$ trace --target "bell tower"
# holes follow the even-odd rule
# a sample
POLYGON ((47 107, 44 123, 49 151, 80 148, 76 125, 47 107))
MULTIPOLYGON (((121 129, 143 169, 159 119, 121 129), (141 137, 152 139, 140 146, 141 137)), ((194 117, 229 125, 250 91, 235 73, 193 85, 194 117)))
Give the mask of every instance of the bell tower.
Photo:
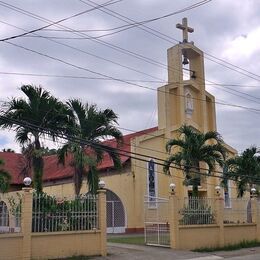
POLYGON ((167 50, 168 66, 168 84, 159 88, 158 89, 158 125, 159 129, 165 129, 170 132, 179 128, 184 124, 190 125, 201 132, 212 131, 216 130, 215 101, 214 96, 213 96, 205 90, 204 57, 202 51, 195 46, 193 42, 188 42, 188 33, 192 33, 194 29, 187 26, 187 18, 183 18, 182 23, 175 26, 183 31, 183 41, 167 50))

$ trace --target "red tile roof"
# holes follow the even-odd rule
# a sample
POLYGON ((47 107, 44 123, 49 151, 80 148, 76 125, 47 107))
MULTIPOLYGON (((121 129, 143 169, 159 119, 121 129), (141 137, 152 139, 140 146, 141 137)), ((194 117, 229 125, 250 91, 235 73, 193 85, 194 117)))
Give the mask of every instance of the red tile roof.
MULTIPOLYGON (((44 168, 43 181, 54 181, 60 179, 71 178, 73 175, 73 168, 71 165, 71 156, 67 157, 64 165, 58 163, 58 159, 56 155, 44 156, 44 168)), ((22 154, 6 152, 0 152, 0 157, 4 162, 5 164, 3 168, 12 174, 12 184, 22 184, 24 176, 22 172, 26 165, 26 161, 22 154)), ((159 128, 155 127, 130 134, 123 136, 123 142, 118 148, 123 151, 129 152, 131 151, 131 147, 130 143, 132 138, 136 137, 156 131, 159 128)), ((98 167, 99 170, 103 170, 113 168, 113 162, 106 152, 101 163, 98 167)), ((117 143, 115 139, 111 139, 103 142, 103 144, 116 148, 117 147, 117 143)), ((125 154, 120 154, 120 158, 123 165, 131 158, 125 154)))

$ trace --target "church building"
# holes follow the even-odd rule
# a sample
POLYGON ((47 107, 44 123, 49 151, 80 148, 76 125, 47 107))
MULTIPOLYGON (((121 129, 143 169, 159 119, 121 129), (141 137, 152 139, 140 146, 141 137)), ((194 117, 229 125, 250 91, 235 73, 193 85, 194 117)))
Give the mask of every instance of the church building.
MULTIPOLYGON (((153 197, 169 198, 169 185, 173 182, 176 186, 176 194, 180 197, 187 197, 192 190, 192 187, 183 185, 184 176, 182 171, 178 169, 171 169, 171 175, 164 174, 162 163, 168 156, 165 147, 168 140, 178 137, 178 129, 184 124, 192 126, 196 130, 204 133, 217 130, 216 124, 215 97, 205 90, 204 58, 201 50, 188 40, 188 33, 192 33, 193 29, 188 27, 186 17, 176 27, 183 31, 183 41, 167 50, 168 66, 168 84, 159 87, 157 91, 158 111, 158 126, 123 136, 123 145, 119 148, 130 153, 120 155, 123 166, 121 171, 114 170, 112 161, 106 156, 99 167, 100 173, 100 179, 104 181, 107 192, 107 227, 109 233, 132 232, 143 230, 144 224, 144 200, 151 200, 151 206, 157 207, 156 202, 153 206, 153 197)), ((73 177, 73 168, 68 164, 64 166, 58 164, 56 155, 45 156, 44 177, 44 191, 58 196, 68 196, 74 194, 73 177)), ((0 157, 5 161, 6 168, 13 174, 13 187, 20 187, 23 178, 19 176, 19 172, 24 163, 22 155, 10 153, 0 153, 0 157)), ((217 178, 203 176, 199 188, 199 196, 214 197, 215 187, 221 181, 217 178)), ((230 207, 229 201, 231 197, 236 197, 235 190, 230 188, 230 183, 227 190, 222 190, 226 206, 230 207)), ((236 150, 226 145, 230 157, 236 154, 236 150)), ((84 181, 81 193, 87 193, 87 186, 84 181)), ((115 146, 116 142, 112 140, 109 144, 115 146)))

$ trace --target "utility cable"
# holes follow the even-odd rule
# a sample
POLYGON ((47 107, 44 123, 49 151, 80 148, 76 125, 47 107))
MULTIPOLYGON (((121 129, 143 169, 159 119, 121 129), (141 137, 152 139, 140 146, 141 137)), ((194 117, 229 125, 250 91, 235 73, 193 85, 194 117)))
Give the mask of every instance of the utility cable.
MULTIPOLYGON (((159 31, 144 25, 140 25, 140 29, 141 29, 157 37, 170 43, 173 43, 170 40, 174 40, 177 43, 181 43, 178 40, 159 31), (168 41, 167 38, 170 39, 168 41), (151 30, 152 32, 152 33, 150 32, 151 30), (165 38, 166 36, 166 40, 165 38)), ((129 24, 129 21, 139 23, 134 20, 119 13, 111 10, 109 8, 103 7, 105 8, 100 8, 99 11, 106 13, 112 16, 129 24), (106 11, 103 10, 105 9, 106 11)), ((227 62, 212 55, 206 52, 203 52, 207 55, 217 60, 232 66, 259 78, 260 78, 260 76, 231 63, 227 62)), ((84 2, 84 3, 93 7, 94 6, 92 5, 97 6, 99 5, 93 1, 89 0, 84 0, 86 1, 80 0, 78 1, 84 2), (85 2, 87 1, 88 3, 85 2)), ((226 66, 226 68, 228 68, 239 73, 241 73, 237 70, 226 66)), ((216 61, 212 60, 207 57, 204 58, 206 58, 216 63, 218 63, 216 61)), ((255 80, 260 81, 260 79, 257 79, 249 76, 251 78, 255 80)), ((242 73, 243 75, 248 76, 247 74, 242 73)))
MULTIPOLYGON (((96 148, 101 149, 107 152, 113 152, 117 154, 122 156, 126 156, 132 159, 135 159, 139 161, 148 162, 147 160, 142 158, 143 157, 145 158, 150 156, 145 155, 137 153, 121 150, 119 148, 109 147, 109 146, 87 140, 70 135, 66 134, 67 135, 61 134, 61 133, 54 130, 39 126, 32 124, 22 120, 12 119, 9 118, 5 116, 0 115, 0 119, 6 121, 19 125, 26 128, 38 131, 47 135, 51 133, 55 135, 60 138, 70 141, 87 145, 93 148, 96 148), (136 156, 140 156, 141 157, 134 157, 136 156), (135 156, 132 156, 133 153, 135 156)), ((190 173, 201 174, 199 175, 210 177, 208 176, 219 178, 227 178, 223 176, 211 175, 191 170, 190 173)), ((243 177, 249 177, 254 179, 260 182, 260 179, 254 176, 246 175, 240 175, 243 177)), ((169 169, 170 168, 181 170, 183 170, 181 167, 170 165, 169 169)), ((157 165, 164 166, 164 163, 160 163, 156 162, 157 165)), ((214 171, 210 171, 213 173, 219 173, 223 174, 222 172, 214 171)), ((184 167, 186 166, 184 165, 180 165, 184 167)))
MULTIPOLYGON (((141 85, 136 83, 132 83, 121 79, 106 75, 102 73, 94 71, 84 67, 76 65, 58 58, 39 52, 35 50, 30 49, 23 46, 6 41, 4 43, 10 44, 11 45, 28 51, 42 56, 51 59, 62 63, 77 69, 85 71, 101 76, 120 82, 124 83, 128 85, 136 86, 137 87, 151 90, 166 93, 168 93, 167 91, 157 90, 153 88, 141 85)), ((192 97, 192 99, 196 100, 200 100, 204 102, 209 102, 222 105, 235 107, 238 108, 242 108, 252 112, 260 112, 260 109, 252 108, 244 106, 232 104, 230 104, 222 102, 212 101, 208 101, 205 99, 192 97)), ((173 93, 169 93, 171 94, 177 96, 185 97, 185 95, 180 95, 173 93)))
POLYGON ((103 4, 99 5, 99 7, 94 7, 90 9, 80 12, 68 17, 64 18, 52 23, 42 27, 35 29, 29 31, 18 35, 11 36, 6 38, 0 39, 0 42, 14 39, 21 37, 23 37, 29 34, 37 32, 52 26, 63 22, 79 16, 84 14, 98 9, 109 5, 114 4, 123 0, 118 0, 113 2, 109 1, 103 4))
MULTIPOLYGON (((98 55, 89 54, 91 53, 86 53, 86 52, 71 46, 55 41, 57 43, 73 49, 76 50, 83 52, 84 52, 89 55, 96 56, 98 55)), ((233 95, 239 96, 240 97, 257 103, 258 102, 251 100, 253 99, 249 99, 238 94, 236 94, 232 92, 232 93, 226 90, 222 90, 233 95)), ((157 62, 158 67, 159 66, 161 65, 165 66, 166 69, 167 67, 167 65, 160 63, 157 62)), ((151 63, 150 64, 156 65, 156 63, 152 63, 147 60, 151 60, 152 59, 148 59, 144 61, 151 63)), ((134 54, 138 55, 138 54, 131 52, 130 54, 130 52, 127 54, 132 56, 134 54)), ((140 54, 138 58, 140 58, 143 60, 143 58, 145 58, 147 58, 141 55, 140 54), (142 58, 140 57, 144 57, 142 58)), ((28 12, 23 10, 23 11, 28 13, 28 12)), ((243 93, 245 95, 249 95, 244 93, 243 93)), ((56 25, 54 26, 58 26, 60 25, 56 25)), ((118 64, 116 65, 120 65, 122 64, 118 64)), ((252 98, 256 98, 254 97, 252 96, 252 98)), ((4 2, 2 1, 0 1, 0 2, 4 2)), ((206 78, 202 79, 205 80, 205 79, 206 78)), ((136 55, 135 57, 137 58, 136 55)), ((96 57, 99 58, 101 57, 96 57)), ((231 90, 234 91, 236 90, 231 90)), ((100 10, 102 10, 101 8, 100 10)), ((122 49, 121 47, 120 49, 122 49)), ((102 57, 101 59, 103 59, 102 57)), ((154 62, 156 62, 155 60, 154 62)), ((132 70, 134 70, 133 68, 132 70)), ((216 82, 215 84, 217 84, 216 82)), ((100 44, 100 41, 99 42, 100 44)), ((115 62, 114 63, 115 65, 115 62)))

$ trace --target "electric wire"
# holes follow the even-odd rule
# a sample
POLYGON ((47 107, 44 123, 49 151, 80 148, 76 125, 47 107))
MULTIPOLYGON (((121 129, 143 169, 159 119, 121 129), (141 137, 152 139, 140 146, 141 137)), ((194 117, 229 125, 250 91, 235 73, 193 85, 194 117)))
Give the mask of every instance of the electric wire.
MULTIPOLYGON (((174 15, 179 14, 198 7, 212 1, 213 0, 204 0, 202 1, 187 7, 171 13, 158 17, 147 20, 142 21, 140 22, 136 22, 125 25, 120 26, 106 30, 104 31, 115 31, 113 32, 97 36, 91 37, 93 36, 87 37, 82 37, 78 38, 74 37, 65 37, 49 36, 51 37, 46 36, 46 38, 57 39, 84 40, 92 38, 93 39, 97 39, 116 34, 120 32, 134 28, 138 26, 163 19, 174 15)), ((28 37, 40 37, 42 36, 38 36, 26 35, 28 37)), ((82 2, 86 4, 86 2, 82 1, 80 2, 82 2)), ((102 31, 100 30, 96 30, 97 31, 102 31)), ((99 8, 102 8, 99 6, 98 4, 99 8)), ((94 30, 90 30, 93 32, 94 30)), ((81 32, 83 32, 82 29, 81 32)))
MULTIPOLYGON (((165 40, 170 43, 172 43, 172 41, 167 40, 167 38, 171 40, 173 40, 177 43, 181 43, 178 40, 159 31, 144 25, 140 25, 140 29, 141 29, 163 40, 165 40), (152 31, 154 33, 149 32, 149 30, 152 31), (162 36, 164 37, 160 37, 160 35, 162 36), (149 29, 148 30, 144 30, 147 29, 149 29)), ((100 8, 99 11, 104 12, 112 16, 129 24, 129 20, 131 22, 136 22, 136 21, 119 13, 109 9, 110 8, 103 7, 105 8, 100 8), (102 9, 104 9, 109 12, 106 12, 102 9)), ((259 78, 260 78, 260 76, 256 74, 242 68, 229 62, 225 62, 225 61, 210 54, 206 52, 204 52, 207 56, 211 56, 210 57, 222 62, 222 63, 226 63, 231 66, 248 73, 259 78)), ((84 2, 84 3, 93 7, 94 6, 92 5, 97 6, 99 5, 93 1, 89 0, 84 0, 86 1, 80 0, 78 1, 84 2), (85 2, 87 1, 88 3, 85 2)), ((240 73, 240 72, 235 69, 234 69, 227 66, 225 67, 228 68, 237 72, 240 73)), ((204 57, 216 63, 221 65, 221 64, 207 57, 204 57)), ((255 80, 260 81, 260 79, 258 79, 248 76, 251 78, 255 80)), ((247 75, 243 73, 243 75, 247 76, 249 75, 247 75)))
MULTIPOLYGON (((0 119, 11 122, 11 123, 19 125, 26 128, 38 131, 47 135, 51 133, 56 135, 57 137, 70 141, 87 145, 93 148, 98 148, 103 150, 106 152, 113 152, 119 155, 126 156, 132 159, 135 159, 139 161, 148 162, 147 160, 142 158, 150 158, 152 157, 139 153, 131 152, 123 150, 119 148, 110 147, 107 145, 97 143, 70 135, 67 134, 65 135, 52 129, 49 129, 44 127, 38 126, 28 122, 22 120, 12 119, 2 115, 0 115, 0 119), (136 156, 140 156, 141 157, 134 157, 136 156), (135 156, 132 156, 133 153, 135 156)), ((193 173, 208 177, 209 175, 210 174, 203 173, 196 171, 192 170, 189 172, 193 173)), ((249 177, 255 180, 260 182, 260 178, 254 177, 256 176, 244 175, 240 175, 244 177, 249 177)), ((175 169, 182 170, 182 168, 178 166, 169 165, 171 166, 169 168, 175 169)), ((227 177, 223 176, 220 176, 214 174, 209 176, 219 178, 223 179, 227 177)), ((164 166, 164 163, 160 163, 156 162, 156 164, 160 166, 164 166)), ((222 172, 218 171, 210 171, 213 173, 219 173, 223 174, 222 172)), ((158 158, 154 157, 152 158, 156 159, 158 158)), ((180 165, 184 167, 186 166, 184 165, 180 165)), ((199 168, 202 169, 204 168, 199 168)))
MULTIPOLYGON (((57 43, 73 49, 76 50, 80 51, 86 54, 94 56, 94 57, 104 59, 103 57, 99 57, 96 55, 91 54, 79 49, 69 45, 65 44, 52 40, 53 41, 57 43)), ((238 94, 232 93, 237 91, 233 90, 230 90, 234 92, 231 92, 227 90, 222 90, 233 95, 238 96, 242 98, 246 99, 253 102, 258 103, 258 102, 248 98, 242 96, 238 94)), ((167 65, 160 63, 157 62, 158 65, 160 65, 160 64, 166 67, 167 69, 167 65)), ((251 96, 252 98, 256 98, 255 97, 245 93, 241 93, 248 96, 251 96)), ((124 66, 124 65, 113 62, 111 63, 113 63, 117 65, 124 66)), ((127 68, 135 71, 135 69, 130 68, 126 66, 125 67, 127 68)), ((143 57, 145 56, 139 55, 139 57, 143 57)), ((110 61, 112 60, 105 60, 110 62, 112 62, 110 61)), ((100 5, 95 6, 98 7, 100 7, 100 5)), ((54 26, 59 26, 58 24, 54 26)), ((140 73, 143 73, 139 71, 137 71, 140 73)), ((218 85, 217 83, 214 84, 218 85)), ((2 1, 0 1, 0 2, 4 2, 2 1)), ((146 62, 150 63, 147 61, 146 61, 146 62)), ((205 80, 205 79, 206 78, 202 79, 205 80)), ((215 82, 210 82, 213 83, 215 82)), ((101 8, 100 10, 102 10, 101 8)), ((155 65, 154 63, 153 65, 155 65)))
POLYGON ((24 33, 8 37, 1 39, 0 38, 0 42, 14 39, 21 37, 23 37, 29 34, 37 32, 52 26, 56 24, 58 24, 71 19, 87 13, 98 9, 99 8, 113 4, 114 4, 123 0, 117 0, 112 2, 111 1, 105 2, 107 3, 102 4, 98 7, 94 7, 90 9, 86 10, 80 12, 65 18, 61 19, 57 21, 42 27, 28 31, 24 33))
MULTIPOLYGON (((46 38, 46 39, 56 43, 72 49, 83 53, 94 57, 100 59, 101 59, 114 64, 125 68, 136 72, 156 79, 161 79, 136 69, 119 63, 105 58, 91 53, 78 48, 73 47, 73 46, 56 41, 51 39, 48 39, 45 37, 42 38, 46 38)), ((256 99, 260 99, 260 98, 244 93, 240 91, 237 91, 227 87, 227 88, 234 92, 232 92, 231 92, 225 89, 223 91, 231 94, 254 102, 259 104, 260 103, 256 101, 245 97, 238 94, 232 93, 235 92, 237 92, 243 95, 245 95, 256 99)), ((25 31, 25 30, 21 28, 10 24, 2 21, 0 21, 0 22, 8 25, 22 30, 25 31)), ((215 82, 216 86, 222 86, 216 83, 215 82)), ((204 79, 205 81, 205 78, 204 79)))
MULTIPOLYGON (((14 46, 28 51, 45 57, 62 63, 77 69, 85 71, 101 76, 123 83, 145 89, 166 93, 168 93, 167 91, 163 91, 159 89, 157 90, 153 88, 145 86, 132 82, 130 82, 117 78, 98 72, 89 69, 81 66, 79 66, 63 60, 59 58, 48 55, 35 50, 30 49, 23 46, 6 41, 3 43, 9 44, 14 46)), ((209 102, 221 105, 228 106, 245 109, 252 112, 260 112, 260 109, 243 106, 239 105, 231 104, 226 103, 217 101, 208 101, 205 99, 192 97, 192 99, 196 100, 200 100, 204 102, 209 102)), ((173 93, 169 93, 176 96, 185 97, 185 95, 181 95, 173 93)))
MULTIPOLYGON (((0 71, 1 76, 2 75, 11 75, 26 76, 41 77, 68 78, 78 79, 97 80, 112 80, 104 77, 89 77, 85 76, 69 75, 59 74, 61 75, 54 74, 32 73, 18 72, 14 72, 0 71)), ((233 87, 250 88, 260 88, 260 85, 247 85, 239 84, 225 83, 219 84, 221 83, 216 84, 210 83, 206 83, 207 86, 216 86, 214 85, 221 86, 229 86, 233 87)), ((179 85, 182 83, 178 82, 172 82, 156 80, 152 80, 134 79, 124 79, 122 80, 137 82, 157 83, 166 83, 179 85)), ((205 84, 196 84, 200 86, 205 84)))

